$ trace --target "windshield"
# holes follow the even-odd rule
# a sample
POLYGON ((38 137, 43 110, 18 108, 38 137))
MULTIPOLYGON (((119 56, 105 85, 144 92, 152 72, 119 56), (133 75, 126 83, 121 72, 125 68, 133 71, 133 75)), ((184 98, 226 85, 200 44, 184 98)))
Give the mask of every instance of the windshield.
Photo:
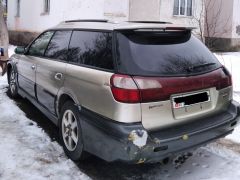
POLYGON ((216 58, 197 38, 192 35, 190 31, 178 31, 164 32, 166 31, 158 32, 143 32, 130 31, 126 32, 116 32, 117 65, 119 73, 134 75, 145 76, 183 76, 203 73, 205 72, 209 72, 218 68, 222 66, 221 65, 216 58))

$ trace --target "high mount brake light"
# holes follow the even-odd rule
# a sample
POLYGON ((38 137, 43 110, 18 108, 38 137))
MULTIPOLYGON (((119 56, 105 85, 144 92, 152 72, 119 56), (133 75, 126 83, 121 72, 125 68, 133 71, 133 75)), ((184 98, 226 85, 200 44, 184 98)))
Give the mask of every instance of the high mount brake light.
POLYGON ((114 74, 111 78, 111 89, 115 100, 120 102, 127 103, 144 103, 149 102, 164 101, 169 100, 171 95, 175 94, 188 92, 210 88, 214 87, 218 90, 231 86, 232 86, 231 75, 223 68, 201 75, 196 76, 184 77, 141 77, 137 76, 131 77, 132 76, 114 74))

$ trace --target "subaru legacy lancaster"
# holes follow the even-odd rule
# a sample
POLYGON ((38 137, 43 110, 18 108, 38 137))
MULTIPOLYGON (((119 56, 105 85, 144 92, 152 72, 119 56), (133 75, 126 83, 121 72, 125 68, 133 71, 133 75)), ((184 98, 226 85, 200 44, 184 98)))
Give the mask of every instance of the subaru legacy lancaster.
POLYGON ((55 27, 45 31, 26 47, 17 47, 14 54, 8 63, 7 70, 10 95, 14 98, 19 95, 29 100, 53 122, 58 126, 63 147, 68 157, 74 161, 78 161, 86 157, 86 153, 95 155, 109 162, 116 161, 122 161, 130 163, 152 163, 161 161, 166 158, 191 150, 223 137, 231 133, 239 121, 239 105, 232 98, 233 93, 231 75, 226 69, 216 58, 192 33, 193 28, 164 22, 126 22, 116 23, 103 20, 75 20, 62 22, 55 27))

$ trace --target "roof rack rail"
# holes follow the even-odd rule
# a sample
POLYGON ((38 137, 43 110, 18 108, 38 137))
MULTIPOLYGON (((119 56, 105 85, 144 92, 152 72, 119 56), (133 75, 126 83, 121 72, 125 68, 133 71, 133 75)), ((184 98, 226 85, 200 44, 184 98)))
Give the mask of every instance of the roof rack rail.
POLYGON ((149 23, 162 24, 173 24, 171 22, 157 21, 128 21, 126 22, 133 23, 149 23))
POLYGON ((65 21, 65 23, 78 22, 105 22, 105 23, 109 21, 105 19, 77 19, 75 20, 69 20, 65 21))

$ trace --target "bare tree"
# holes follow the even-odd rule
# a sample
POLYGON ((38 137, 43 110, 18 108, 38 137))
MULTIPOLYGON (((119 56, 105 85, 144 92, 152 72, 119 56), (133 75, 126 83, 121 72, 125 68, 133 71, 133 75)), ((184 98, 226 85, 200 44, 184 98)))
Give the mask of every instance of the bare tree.
POLYGON ((8 51, 9 39, 7 26, 4 18, 4 9, 3 5, 2 0, 0 0, 0 48, 1 46, 4 50, 4 56, 0 57, 1 62, 0 63, 1 67, 0 72, 1 70, 4 74, 5 64, 5 63, 1 61, 5 61, 8 60, 9 56, 8 58, 8 51))
POLYGON ((200 13, 198 13, 197 9, 196 11, 197 7, 196 6, 194 7, 192 23, 194 24, 192 25, 197 25, 199 30, 200 31, 195 31, 195 34, 199 37, 201 41, 205 43, 204 32, 204 27, 205 23, 204 25, 205 19, 205 0, 201 0, 201 2, 200 13))
POLYGON ((193 22, 197 24, 198 25, 200 30, 198 34, 203 42, 210 48, 213 48, 215 45, 218 37, 221 37, 231 31, 231 27, 229 25, 230 20, 231 16, 229 15, 223 19, 224 8, 223 7, 223 0, 202 0, 202 6, 200 11, 200 15, 198 17, 195 13, 193 17, 193 22))

